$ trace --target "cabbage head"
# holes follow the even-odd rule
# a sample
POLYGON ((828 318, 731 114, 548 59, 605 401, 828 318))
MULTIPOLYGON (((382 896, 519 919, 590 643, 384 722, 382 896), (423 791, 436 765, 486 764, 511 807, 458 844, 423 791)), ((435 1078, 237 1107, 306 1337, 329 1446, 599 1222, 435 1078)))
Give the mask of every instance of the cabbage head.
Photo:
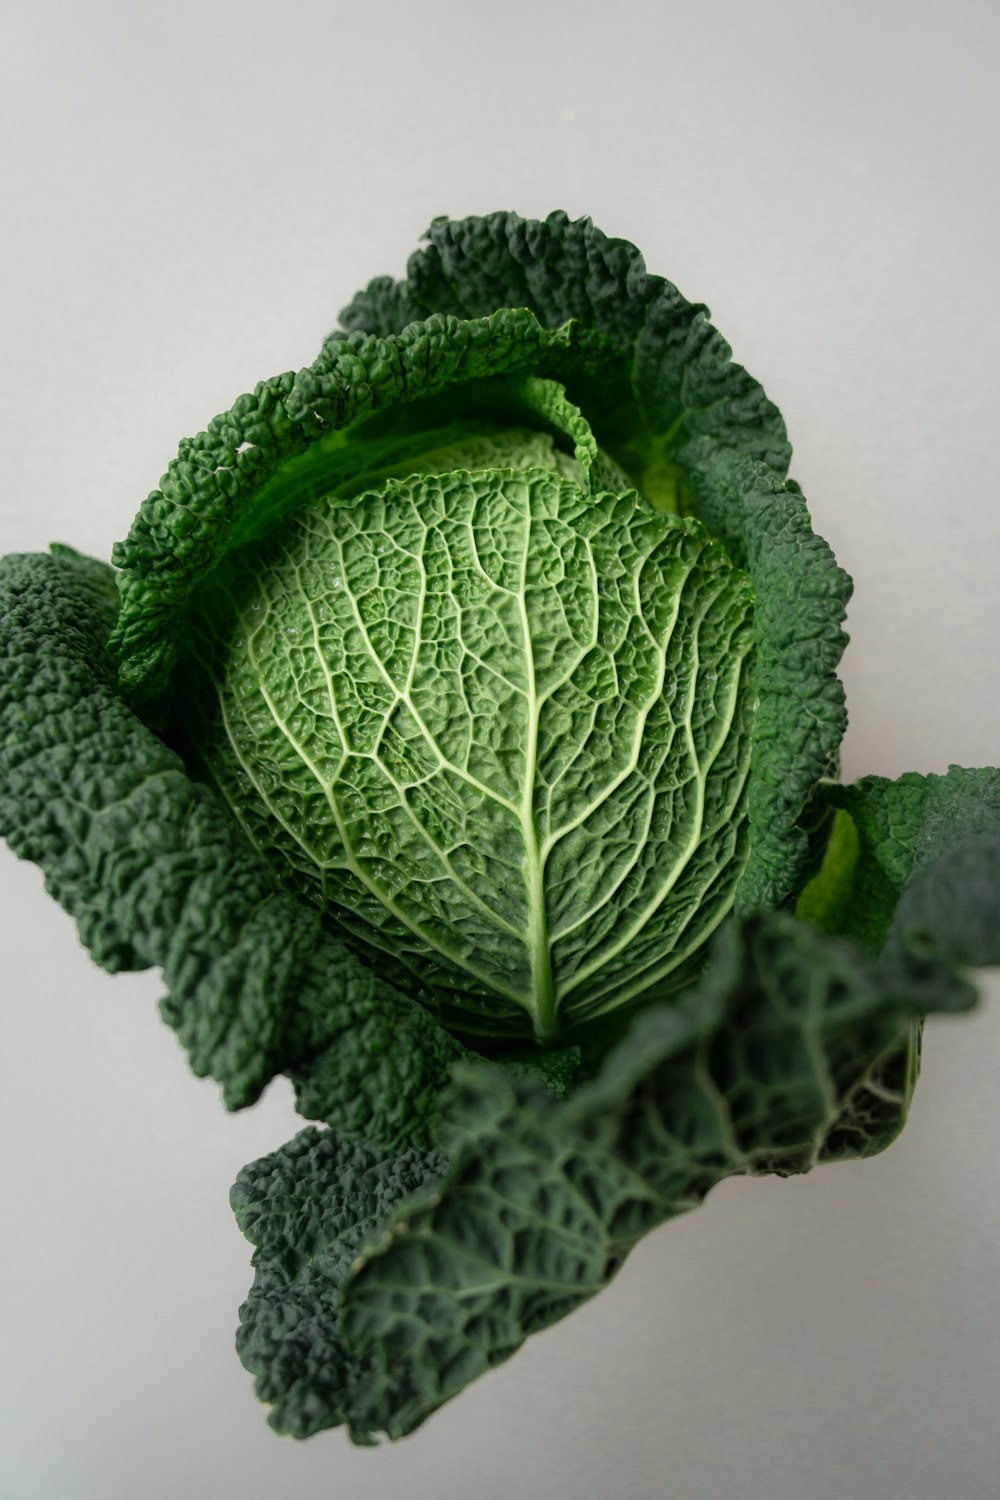
POLYGON ((250 1105, 277 1072, 290 1076, 309 1129, 242 1172, 232 1194, 239 1226, 258 1249, 237 1345, 278 1430, 301 1436, 342 1423, 358 1443, 411 1431, 447 1398, 607 1283, 642 1233, 695 1205, 727 1174, 795 1171, 884 1148, 902 1126, 916 1075, 921 1017, 973 1004, 965 967, 999 961, 1000 775, 989 769, 836 784, 845 709, 837 675, 850 582, 810 523, 780 414, 709 321, 627 243, 556 212, 540 223, 505 214, 434 223, 401 282, 381 276, 355 298, 309 368, 264 381, 181 447, 107 566, 65 548, 0 561, 0 827, 16 853, 35 861, 105 969, 163 968, 163 1010, 199 1074, 217 1078, 229 1109, 250 1105))

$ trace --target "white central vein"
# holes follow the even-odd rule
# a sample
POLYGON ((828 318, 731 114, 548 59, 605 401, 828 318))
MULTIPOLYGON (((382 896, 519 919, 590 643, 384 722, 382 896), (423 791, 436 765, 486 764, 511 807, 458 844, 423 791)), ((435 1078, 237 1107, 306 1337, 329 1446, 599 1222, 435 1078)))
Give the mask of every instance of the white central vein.
POLYGON ((525 879, 528 907, 528 943, 531 983, 530 1004, 537 1038, 542 1041, 550 1040, 557 1032, 557 1000, 551 957, 544 873, 544 855, 540 847, 535 818, 534 795, 538 759, 539 717, 532 636, 527 607, 527 575, 532 529, 531 502, 529 489, 524 514, 524 543, 521 564, 520 585, 517 597, 523 635, 526 667, 527 711, 527 740, 524 770, 524 784, 520 814, 525 853, 525 879))

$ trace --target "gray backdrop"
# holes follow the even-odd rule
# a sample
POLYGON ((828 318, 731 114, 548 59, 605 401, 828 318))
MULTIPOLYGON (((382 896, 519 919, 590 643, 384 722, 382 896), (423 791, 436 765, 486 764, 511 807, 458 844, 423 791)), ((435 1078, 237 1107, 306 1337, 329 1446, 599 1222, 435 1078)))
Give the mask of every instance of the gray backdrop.
MULTIPOLYGON (((998 221, 1000 9, 993 1, 794 0, 625 1, 592 10, 563 3, 308 4, 7 0, 0 8, 3 473, 0 550, 37 550, 55 538, 105 557, 178 443, 260 378, 310 361, 343 302, 375 272, 397 272, 433 214, 565 208, 639 244, 650 265, 701 301, 785 413, 816 524, 857 581, 845 675, 852 717, 845 755, 847 777, 1000 759, 996 570, 1000 538, 998 221)), ((1 1494, 4 1500, 294 1500, 331 1495, 447 1500, 590 1496, 602 1500, 941 1500, 996 1500, 1000 1490, 998 1011, 929 1027, 924 1075, 906 1137, 883 1158, 790 1181, 729 1181, 697 1212, 644 1242, 611 1289, 394 1447, 354 1451, 339 1433, 298 1445, 270 1434, 231 1344, 250 1270, 225 1197, 237 1168, 298 1128, 282 1081, 251 1114, 224 1116, 211 1083, 196 1083, 156 1012, 156 976, 104 977, 80 953, 71 923, 43 895, 39 873, 2 853, 3 1123, 1 1494)))

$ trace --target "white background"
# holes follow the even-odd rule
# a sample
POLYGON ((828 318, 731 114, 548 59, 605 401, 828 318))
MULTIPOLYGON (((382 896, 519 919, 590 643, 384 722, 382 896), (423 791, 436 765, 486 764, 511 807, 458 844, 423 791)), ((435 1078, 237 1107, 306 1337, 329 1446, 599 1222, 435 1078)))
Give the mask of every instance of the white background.
MULTIPOLYGON (((845 775, 992 763, 1000 757, 996 580, 999 534, 1000 7, 992 0, 703 0, 699 5, 627 0, 592 9, 560 3, 100 3, 7 0, 0 8, 0 273, 2 277, 0 550, 39 550, 55 538, 104 557, 185 436, 262 377, 309 362, 348 297, 375 272, 398 272, 431 217, 511 208, 535 216, 561 206, 631 240, 692 299, 708 301, 719 326, 785 413, 814 520, 857 582, 844 675, 851 709, 845 775)), ((35 871, 1 852, 3 990, 0 1473, 1 1500, 297 1500, 301 1497, 656 1500, 995 1500, 1000 1494, 1000 1189, 1000 1020, 996 1011, 929 1026, 924 1076, 906 1135, 884 1158, 787 1181, 729 1181, 697 1212, 645 1241, 608 1292, 481 1381, 404 1444, 354 1451, 340 1432, 298 1444, 270 1433, 231 1345, 250 1266, 226 1202, 236 1170, 298 1128, 283 1080, 253 1113, 226 1117, 211 1083, 196 1083, 156 1011, 156 976, 110 978, 93 969, 35 871)))

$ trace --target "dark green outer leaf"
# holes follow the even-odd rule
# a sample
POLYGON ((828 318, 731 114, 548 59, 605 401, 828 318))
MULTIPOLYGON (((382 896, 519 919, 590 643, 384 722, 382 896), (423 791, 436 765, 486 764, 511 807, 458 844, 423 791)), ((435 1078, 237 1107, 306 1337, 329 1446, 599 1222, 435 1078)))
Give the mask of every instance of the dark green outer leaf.
POLYGON ((842 627, 852 581, 837 565, 828 544, 813 532, 804 498, 760 463, 724 455, 713 464, 699 484, 704 501, 700 509, 707 528, 722 541, 738 566, 745 568, 755 586, 754 636, 757 649, 755 679, 758 701, 752 737, 749 801, 752 852, 737 891, 737 912, 778 905, 795 890, 808 855, 808 836, 803 827, 817 783, 835 768, 847 719, 843 688, 835 673, 847 639, 842 627))
POLYGON ((514 309, 470 322, 436 316, 385 339, 360 335, 327 343, 311 367, 266 380, 209 423, 207 430, 182 442, 159 487, 143 503, 126 540, 115 547, 112 559, 120 569, 121 610, 112 643, 120 659, 121 680, 139 700, 151 697, 164 690, 177 654, 177 639, 184 608, 195 582, 227 551, 232 534, 246 528, 247 515, 258 501, 266 505, 266 487, 283 462, 304 452, 316 439, 345 428, 372 413, 487 377, 524 373, 546 373, 572 348, 573 362, 586 367, 602 341, 585 330, 544 330, 530 313, 514 309))
MULTIPOLYGON (((529 1334, 559 1319, 607 1284, 641 1234, 699 1203, 715 1183, 731 1174, 803 1172, 819 1161, 868 1154, 887 1145, 904 1120, 915 1071, 914 1019, 929 1011, 962 1011, 976 998, 954 963, 1000 961, 996 890, 1000 881, 1000 839, 978 838, 925 866, 905 896, 884 956, 879 961, 780 912, 732 922, 720 931, 706 976, 677 1003, 641 1014, 594 1079, 560 1104, 534 1083, 462 1063, 445 1103, 439 1142, 450 1160, 444 1177, 368 1226, 367 1247, 345 1283, 341 1255, 335 1275, 291 1272, 279 1289, 275 1272, 287 1256, 288 1224, 254 1232, 258 1281, 242 1314, 241 1352, 275 1406, 272 1423, 296 1435, 344 1422, 357 1442, 406 1434, 478 1375, 510 1356, 529 1334), (315 1351, 275 1335, 286 1298, 295 1328, 306 1317, 338 1373, 335 1397, 326 1404, 315 1351), (964 892, 964 919, 956 927, 947 892, 964 892)), ((307 1219, 328 1214, 342 1192, 337 1169, 311 1175, 307 1219)), ((296 1181, 295 1144, 266 1160, 296 1181)), ((244 1228, 259 1162, 240 1188, 244 1228)), ((288 1187, 295 1204, 306 1200, 297 1186, 288 1187)))
POLYGON ((705 448, 723 446, 766 462, 783 475, 791 453, 780 414, 751 376, 731 359, 731 348, 708 320, 705 306, 688 302, 669 281, 648 273, 639 250, 627 241, 606 236, 585 218, 573 222, 561 211, 537 222, 503 212, 456 221, 437 218, 426 235, 429 244, 410 256, 405 283, 379 277, 340 314, 345 328, 387 335, 433 313, 480 319, 502 308, 527 308, 546 328, 555 329, 571 321, 602 336, 622 357, 592 386, 582 370, 583 390, 578 390, 569 374, 570 391, 598 429, 628 419, 633 430, 618 433, 625 440, 673 433, 676 462, 682 467, 705 448), (619 406, 631 387, 632 417, 622 419, 619 406))
POLYGON ((913 871, 947 851, 985 833, 1000 833, 1000 770, 993 768, 968 769, 952 765, 945 775, 906 773, 894 781, 872 775, 846 787, 830 788, 827 800, 850 814, 864 845, 878 862, 897 895, 903 890, 913 871))
MULTIPOLYGON (((822 800, 836 811, 832 834, 821 867, 803 892, 797 912, 828 932, 849 936, 873 954, 881 951, 906 883, 930 861, 938 861, 951 850, 1000 832, 1000 771, 993 768, 971 769, 951 766, 946 775, 906 773, 894 781, 870 775, 849 786, 827 786, 822 789, 822 800)), ((960 933, 965 923, 961 892, 952 896, 955 922, 960 933)), ((915 879, 907 901, 916 901, 922 883, 915 879)), ((953 891, 954 882, 941 885, 942 896, 953 891)), ((983 962, 969 953, 968 962, 983 962)))
POLYGON ((230 1109, 252 1103, 277 1070, 292 1072, 304 1110, 379 1141, 420 1140, 434 1114, 448 1065, 462 1051, 419 1006, 394 992, 321 930, 315 916, 282 891, 212 791, 189 779, 181 761, 118 698, 104 646, 117 607, 112 569, 61 549, 57 555, 11 556, 0 561, 0 829, 15 853, 42 866, 49 891, 77 921, 82 941, 99 964, 111 971, 162 966, 169 992, 161 1008, 187 1050, 195 1073, 217 1078, 230 1109))
MULTIPOLYGON (((345 1291, 343 1325, 348 1347, 386 1350, 380 1378, 359 1409, 365 1421, 396 1436, 409 1430, 471 1378, 509 1355, 528 1334, 550 1324, 593 1294, 614 1274, 637 1239, 654 1226, 698 1204, 715 1183, 732 1173, 799 1172, 842 1150, 846 1117, 874 1062, 896 1046, 916 1007, 933 1003, 920 982, 910 985, 904 966, 878 971, 849 946, 836 943, 777 913, 726 928, 705 981, 674 1010, 659 1009, 639 1018, 625 1044, 609 1057, 598 1079, 560 1106, 464 1067, 446 1113, 442 1141, 452 1163, 433 1199, 400 1212, 407 1231, 378 1247, 345 1291)), ((947 975, 940 975, 935 1007, 960 1010, 973 1002, 973 992, 947 975)))
POLYGON ((258 1398, 272 1404, 271 1425, 304 1436, 349 1418, 349 1388, 378 1356, 373 1349, 368 1361, 354 1361, 344 1348, 333 1306, 362 1245, 406 1198, 440 1179, 447 1163, 437 1153, 379 1151, 369 1144, 348 1144, 330 1131, 302 1131, 280 1151, 243 1167, 230 1198, 240 1228, 249 1240, 264 1247, 252 1257, 256 1272, 253 1290, 242 1310, 236 1348, 245 1366, 257 1376, 258 1398))

